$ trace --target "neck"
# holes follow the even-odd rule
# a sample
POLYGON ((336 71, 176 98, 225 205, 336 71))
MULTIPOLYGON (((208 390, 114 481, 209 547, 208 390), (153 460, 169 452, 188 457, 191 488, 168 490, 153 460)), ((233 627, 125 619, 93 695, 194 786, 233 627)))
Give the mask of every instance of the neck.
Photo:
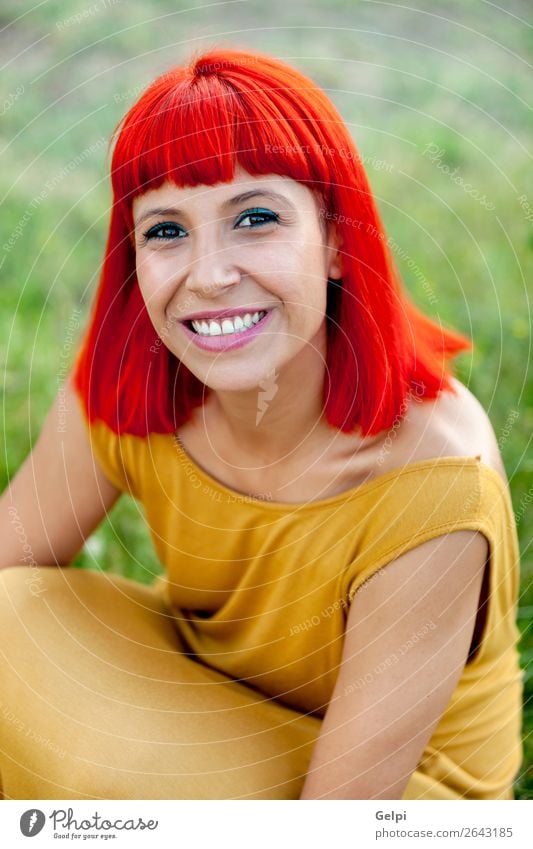
POLYGON ((226 452, 224 445, 236 446, 245 461, 248 457, 253 464, 278 462, 298 451, 299 447, 309 443, 317 432, 323 437, 327 425, 323 416, 323 384, 325 373, 325 345, 313 343, 306 345, 292 361, 280 372, 273 371, 265 376, 258 386, 246 392, 214 391, 208 397, 217 428, 210 429, 210 438, 222 458, 226 452))

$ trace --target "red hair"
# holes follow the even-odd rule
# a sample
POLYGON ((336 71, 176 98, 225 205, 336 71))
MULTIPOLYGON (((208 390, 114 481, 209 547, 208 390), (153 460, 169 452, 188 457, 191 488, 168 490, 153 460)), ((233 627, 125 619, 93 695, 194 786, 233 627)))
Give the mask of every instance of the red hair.
POLYGON ((136 278, 131 206, 134 197, 169 180, 179 187, 231 181, 237 161, 250 175, 281 174, 300 182, 322 196, 324 219, 334 221, 342 241, 343 280, 328 282, 326 378, 323 391, 324 415, 330 424, 348 433, 359 428, 362 435, 372 435, 391 426, 410 392, 416 388, 417 397, 434 398, 444 387, 454 392, 445 360, 473 346, 466 337, 436 324, 416 308, 405 292, 386 243, 385 233, 360 158, 340 114, 324 92, 303 74, 283 62, 261 53, 215 48, 161 75, 151 84, 116 127, 111 170, 113 197, 110 225, 98 290, 89 326, 74 367, 74 382, 91 421, 98 417, 116 432, 145 436, 150 432, 174 432, 203 400, 209 389, 167 349, 151 324, 136 278))

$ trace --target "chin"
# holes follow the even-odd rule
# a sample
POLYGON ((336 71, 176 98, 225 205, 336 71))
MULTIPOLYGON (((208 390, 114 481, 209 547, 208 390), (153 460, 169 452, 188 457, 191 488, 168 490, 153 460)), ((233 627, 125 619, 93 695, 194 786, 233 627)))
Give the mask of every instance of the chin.
POLYGON ((261 390, 266 377, 265 373, 255 375, 249 375, 245 378, 241 379, 235 376, 220 376, 215 377, 212 373, 203 377, 197 373, 197 377, 211 390, 217 392, 227 392, 244 393, 261 390))
POLYGON ((280 367, 277 362, 266 363, 262 366, 256 363, 251 369, 247 363, 232 366, 214 364, 209 370, 195 368, 183 358, 182 363, 206 386, 216 392, 246 392, 264 390, 274 387, 275 380, 280 375, 280 367))

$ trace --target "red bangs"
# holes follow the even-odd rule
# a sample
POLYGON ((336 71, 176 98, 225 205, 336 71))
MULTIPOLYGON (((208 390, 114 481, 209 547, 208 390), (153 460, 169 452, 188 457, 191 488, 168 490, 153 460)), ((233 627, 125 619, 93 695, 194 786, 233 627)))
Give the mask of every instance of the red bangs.
MULTIPOLYGON (((115 198, 130 203, 136 195, 169 181, 180 187, 232 181, 237 162, 251 175, 280 174, 301 182, 324 194, 339 176, 331 173, 334 157, 330 152, 336 129, 343 121, 325 95, 313 86, 313 95, 321 116, 321 122, 302 106, 302 94, 311 87, 303 78, 299 89, 294 87, 294 80, 289 78, 286 85, 264 85, 264 68, 254 77, 253 65, 248 66, 246 90, 242 85, 242 68, 235 53, 233 74, 230 62, 225 65, 223 79, 207 69, 221 64, 200 59, 191 69, 177 68, 155 81, 114 131, 117 138, 112 161, 112 184, 115 198), (324 120, 330 129, 325 134, 321 127, 324 120)), ((292 78, 295 72, 289 68, 288 73, 292 78)), ((344 147, 350 140, 343 138, 344 147)))

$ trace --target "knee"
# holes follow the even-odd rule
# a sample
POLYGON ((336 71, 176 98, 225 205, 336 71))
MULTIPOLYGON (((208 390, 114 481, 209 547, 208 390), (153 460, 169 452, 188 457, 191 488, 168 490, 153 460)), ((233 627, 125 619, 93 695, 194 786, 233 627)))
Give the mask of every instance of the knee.
POLYGON ((60 567, 34 565, 30 566, 16 565, 0 569, 0 628, 4 629, 13 627, 14 621, 25 624, 26 629, 32 630, 49 611, 50 606, 65 594, 65 586, 68 580, 68 573, 80 571, 72 567, 60 567))
POLYGON ((2 605, 7 604, 17 609, 32 599, 42 595, 46 590, 47 575, 45 570, 53 567, 41 567, 36 565, 26 566, 15 565, 0 569, 0 601, 2 605))
MULTIPOLYGON (((18 688, 17 679, 33 681, 34 675, 32 669, 45 666, 44 659, 52 656, 55 647, 61 648, 62 626, 66 621, 66 615, 73 601, 65 591, 67 579, 64 569, 50 566, 20 566, 16 565, 0 569, 0 692, 6 692, 6 682, 10 681, 18 688)), ((79 571, 71 567, 64 567, 68 571, 79 571)))

